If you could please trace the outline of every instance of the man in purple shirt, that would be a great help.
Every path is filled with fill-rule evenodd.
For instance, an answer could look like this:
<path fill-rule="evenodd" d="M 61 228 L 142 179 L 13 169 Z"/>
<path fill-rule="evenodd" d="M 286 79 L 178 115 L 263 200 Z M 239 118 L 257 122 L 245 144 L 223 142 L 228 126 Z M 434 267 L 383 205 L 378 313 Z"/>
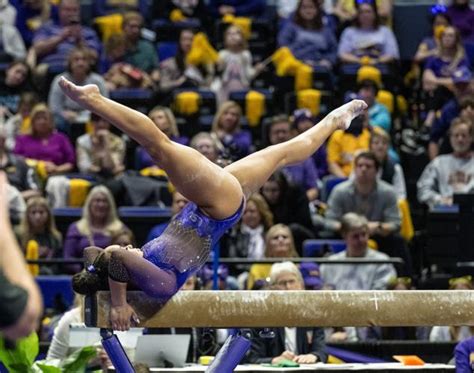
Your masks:
<path fill-rule="evenodd" d="M 284 167 L 282 170 L 291 182 L 305 189 L 309 202 L 315 200 L 318 196 L 317 182 L 319 179 L 317 171 L 315 166 L 313 160 L 310 158 L 302 162 Z M 269 129 L 268 136 L 270 144 L 273 145 L 287 141 L 292 137 L 291 124 L 288 117 L 283 115 L 281 115 L 273 118 Z"/>
<path fill-rule="evenodd" d="M 36 31 L 33 38 L 33 47 L 38 59 L 38 63 L 55 64 L 61 64 L 66 65 L 66 59 L 69 53 L 74 47 L 81 46 L 87 47 L 91 49 L 92 55 L 96 60 L 100 53 L 101 44 L 94 30 L 80 24 L 80 4 L 78 0 L 61 0 L 59 7 L 59 23 L 49 22 Z"/>

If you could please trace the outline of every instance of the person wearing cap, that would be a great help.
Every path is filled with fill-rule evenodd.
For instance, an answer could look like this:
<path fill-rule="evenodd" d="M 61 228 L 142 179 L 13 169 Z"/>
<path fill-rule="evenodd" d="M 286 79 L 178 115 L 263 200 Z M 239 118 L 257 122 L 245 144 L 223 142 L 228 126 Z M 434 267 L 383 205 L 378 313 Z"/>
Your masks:
<path fill-rule="evenodd" d="M 296 109 L 293 113 L 292 117 L 293 121 L 292 125 L 296 135 L 300 134 L 306 131 L 312 127 L 317 121 L 309 109 L 304 108 L 300 109 Z M 313 154 L 312 159 L 316 168 L 319 178 L 323 178 L 325 176 L 329 174 L 327 159 L 327 151 L 326 144 L 324 144 Z"/>
<path fill-rule="evenodd" d="M 431 127 L 430 134 L 430 140 L 428 148 L 429 156 L 431 160 L 441 153 L 446 153 L 450 151 L 449 146 L 449 142 L 445 136 L 447 133 L 452 120 L 459 116 L 461 110 L 470 106 L 474 109 L 474 87 L 471 70 L 463 65 L 452 74 L 454 97 L 443 105 L 440 113 L 434 121 Z"/>
<path fill-rule="evenodd" d="M 456 193 L 474 193 L 474 154 L 472 150 L 473 138 L 473 121 L 461 118 L 456 118 L 452 123 L 449 130 L 450 140 L 453 152 L 449 154 L 440 155 L 433 159 L 425 168 L 417 183 L 418 193 L 418 199 L 420 203 L 424 203 L 431 207 L 438 205 L 452 205 L 453 201 L 453 195 Z"/>
<path fill-rule="evenodd" d="M 324 284 L 321 277 L 319 265 L 315 263 L 311 262 L 302 262 L 299 267 L 300 272 L 302 276 L 304 284 L 306 290 L 321 290 Z"/>
<path fill-rule="evenodd" d="M 272 338 L 260 335 L 252 339 L 252 346 L 246 358 L 248 363 L 264 363 L 279 364 L 286 360 L 290 360 L 302 364 L 309 364 L 327 361 L 328 356 L 326 351 L 324 330 L 320 328 L 302 327 L 292 328 L 286 327 L 284 328 L 273 328 L 269 330 L 275 334 Z M 274 290 L 300 291 L 304 290 L 304 283 L 302 275 L 295 264 L 291 262 L 273 263 L 270 272 L 270 281 L 271 285 Z"/>

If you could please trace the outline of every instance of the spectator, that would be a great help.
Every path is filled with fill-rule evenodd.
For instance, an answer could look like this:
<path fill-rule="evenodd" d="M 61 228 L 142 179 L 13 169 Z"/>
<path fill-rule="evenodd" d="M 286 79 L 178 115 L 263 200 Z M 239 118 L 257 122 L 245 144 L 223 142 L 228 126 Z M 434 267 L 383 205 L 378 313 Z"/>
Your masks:
<path fill-rule="evenodd" d="M 318 65 L 331 69 L 335 65 L 337 56 L 337 42 L 335 36 L 330 28 L 323 23 L 323 13 L 318 0 L 300 0 L 296 11 L 291 20 L 285 23 L 283 29 L 279 32 L 278 39 L 279 46 L 287 46 L 296 58 L 310 65 L 314 66 Z"/>
<path fill-rule="evenodd" d="M 429 342 L 459 342 L 466 339 L 474 337 L 474 327 L 470 326 L 433 326 L 430 333 L 429 338 Z M 454 291 L 459 290 L 473 290 L 472 277 L 470 276 L 463 276 L 465 277 L 453 278 L 449 279 L 449 289 Z"/>
<path fill-rule="evenodd" d="M 218 18 L 227 15 L 243 16 L 252 17 L 257 17 L 262 16 L 265 10 L 265 0 L 210 0 L 208 5 L 208 9 L 214 18 Z"/>
<path fill-rule="evenodd" d="M 284 327 L 286 328 L 273 328 L 269 330 L 275 334 L 273 338 L 259 336 L 252 339 L 252 345 L 247 357 L 248 362 L 253 363 L 266 363 L 277 364 L 285 360 L 290 360 L 302 364 L 313 364 L 319 362 L 325 363 L 328 357 L 324 340 L 324 331 L 320 328 Z M 274 263 L 270 272 L 270 281 L 274 290 L 304 290 L 304 283 L 301 273 L 293 262 Z"/>
<path fill-rule="evenodd" d="M 160 90 L 165 93 L 169 92 L 176 88 L 209 88 L 214 76 L 214 65 L 205 65 L 195 66 L 187 62 L 187 57 L 191 50 L 195 34 L 191 29 L 183 29 L 180 33 L 176 56 L 169 58 L 161 62 L 160 67 L 161 76 L 160 81 Z M 160 0 L 160 3 L 164 2 Z"/>
<path fill-rule="evenodd" d="M 313 229 L 308 205 L 309 201 L 301 188 L 290 183 L 287 177 L 280 171 L 276 171 L 262 187 L 261 192 L 269 206 L 274 218 L 274 222 L 290 225 L 298 225 L 309 230 Z"/>
<path fill-rule="evenodd" d="M 293 122 L 292 124 L 295 135 L 301 134 L 309 129 L 314 126 L 317 121 L 313 116 L 309 109 L 298 109 L 293 112 Z M 325 176 L 329 174 L 327 159 L 327 148 L 326 144 L 322 144 L 320 148 L 313 154 L 312 159 L 316 168 L 317 175 L 321 179 Z"/>
<path fill-rule="evenodd" d="M 57 6 L 52 4 L 49 0 L 38 0 L 34 1 L 28 0 L 19 0 L 16 5 L 17 10 L 16 25 L 27 47 L 30 47 L 32 43 L 34 33 L 42 26 L 50 20 L 58 18 L 58 10 Z"/>
<path fill-rule="evenodd" d="M 148 14 L 148 1 L 144 0 L 96 0 L 93 4 L 93 16 L 95 17 L 104 16 L 110 14 L 117 13 L 122 14 L 128 11 L 136 11 L 142 14 Z"/>
<path fill-rule="evenodd" d="M 221 103 L 227 100 L 230 92 L 241 90 L 249 89 L 251 80 L 263 70 L 264 64 L 257 64 L 254 69 L 252 65 L 252 56 L 245 39 L 241 28 L 234 25 L 229 25 L 224 34 L 224 49 L 220 50 L 218 56 L 217 68 L 220 73 L 220 78 L 215 79 L 211 87 L 216 93 L 218 97 L 218 102 Z"/>
<path fill-rule="evenodd" d="M 18 135 L 22 135 L 27 134 L 31 131 L 31 119 L 30 115 L 32 110 L 35 105 L 39 103 L 39 99 L 37 95 L 33 92 L 25 92 L 20 96 L 20 100 L 18 104 L 17 114 L 10 117 L 5 123 L 5 127 L 7 138 L 6 146 L 8 150 L 14 149 L 16 138 Z"/>
<path fill-rule="evenodd" d="M 0 170 L 6 173 L 9 183 L 21 192 L 23 198 L 26 199 L 40 194 L 40 189 L 38 180 L 35 171 L 27 165 L 24 159 L 11 153 L 6 147 L 6 142 L 7 140 L 5 127 L 0 125 Z"/>
<path fill-rule="evenodd" d="M 5 187 L 5 192 L 8 203 L 9 214 L 12 224 L 18 224 L 22 218 L 26 209 L 25 201 L 21 194 L 19 190 L 13 186 L 7 183 Z"/>
<path fill-rule="evenodd" d="M 19 31 L 14 25 L 6 23 L 5 18 L 2 18 L 2 23 L 0 26 L 1 39 L 0 54 L 0 62 L 4 63 L 13 61 L 18 60 L 25 59 L 27 55 L 27 51 L 23 40 Z M 0 9 L 0 18 L 2 15 Z"/>
<path fill-rule="evenodd" d="M 309 158 L 300 163 L 284 167 L 282 170 L 290 182 L 302 188 L 306 191 L 306 195 L 309 201 L 317 199 L 319 192 L 317 185 L 319 178 L 316 168 L 312 159 Z M 290 140 L 292 133 L 291 123 L 288 117 L 284 115 L 281 115 L 273 117 L 268 131 L 270 145 L 278 144 Z"/>
<path fill-rule="evenodd" d="M 1 0 L 0 3 L 0 17 L 2 20 L 2 24 L 5 25 L 14 26 L 16 23 L 17 14 L 17 10 L 16 7 L 11 4 L 9 0 Z"/>
<path fill-rule="evenodd" d="M 380 167 L 376 176 L 381 180 L 382 180 L 393 186 L 398 200 L 403 200 L 407 198 L 406 188 L 404 175 L 402 167 L 389 158 L 390 136 L 381 128 L 374 128 L 370 140 L 370 150 L 374 155 L 379 163 Z"/>
<path fill-rule="evenodd" d="M 207 132 L 200 132 L 191 139 L 190 146 L 196 150 L 210 160 L 216 164 L 219 160 L 219 149 L 217 143 L 213 137 Z"/>
<path fill-rule="evenodd" d="M 252 137 L 250 132 L 241 128 L 241 124 L 242 110 L 236 102 L 232 101 L 227 101 L 222 103 L 214 117 L 212 125 L 211 134 L 217 138 L 219 144 L 223 146 L 222 152 L 225 158 L 233 160 L 237 160 L 247 155 L 251 152 L 252 142 Z"/>
<path fill-rule="evenodd" d="M 423 39 L 418 46 L 414 59 L 415 62 L 423 66 L 424 62 L 430 57 L 435 56 L 437 49 L 439 41 L 439 34 L 441 30 L 450 25 L 451 25 L 451 21 L 449 17 L 446 13 L 446 8 L 441 5 L 436 5 L 431 8 L 430 16 L 431 30 L 431 35 Z"/>
<path fill-rule="evenodd" d="M 444 102 L 448 100 L 452 97 L 453 75 L 459 68 L 469 68 L 469 62 L 466 57 L 465 53 L 458 30 L 451 26 L 447 26 L 441 34 L 439 46 L 438 46 L 434 55 L 427 59 L 423 75 L 423 89 L 427 97 L 426 102 L 429 110 L 439 110 Z"/>
<path fill-rule="evenodd" d="M 391 131 L 391 116 L 386 106 L 382 104 L 377 101 L 377 96 L 379 88 L 376 82 L 370 79 L 366 79 L 358 83 L 358 97 L 366 102 L 368 106 L 369 125 L 373 127 L 380 127 L 388 133 L 392 132 Z"/>
<path fill-rule="evenodd" d="M 370 152 L 362 152 L 355 157 L 355 179 L 342 182 L 336 186 L 329 197 L 326 213 L 327 227 L 332 230 L 340 231 L 342 227 L 341 219 L 345 213 L 352 212 L 364 216 L 368 221 L 368 233 L 378 244 L 379 250 L 393 256 L 404 258 L 409 267 L 409 258 L 403 240 L 399 235 L 401 220 L 395 191 L 393 187 L 384 181 L 377 179 L 379 164 L 374 154 Z"/>
<path fill-rule="evenodd" d="M 464 42 L 474 42 L 474 11 L 470 7 L 469 0 L 453 0 L 451 5 L 447 8 L 447 14 L 450 18 L 453 24 L 456 28 L 460 30 L 462 38 Z"/>
<path fill-rule="evenodd" d="M 1 266 L 0 273 L 0 303 L 1 307 L 0 328 L 3 337 L 8 340 L 13 341 L 28 336 L 37 329 L 39 325 L 39 321 L 43 311 L 41 296 L 37 286 L 34 280 L 28 270 L 20 249 L 16 241 L 11 227 L 8 210 L 9 204 L 7 194 L 4 190 L 8 187 L 6 176 L 0 171 L 0 235 L 2 238 L 0 245 Z"/>
<path fill-rule="evenodd" d="M 451 146 L 454 149 L 452 154 L 439 155 L 428 164 L 424 170 L 417 183 L 418 191 L 418 199 L 421 203 L 425 203 L 432 207 L 439 204 L 446 205 L 453 205 L 453 195 L 456 193 L 474 193 L 474 155 L 471 149 L 473 141 L 473 122 L 458 117 L 452 123 L 449 130 Z"/>
<path fill-rule="evenodd" d="M 169 108 L 161 106 L 155 106 L 148 114 L 149 117 L 161 131 L 173 141 L 187 146 L 190 140 L 186 137 L 180 135 L 174 114 Z M 156 163 L 143 147 L 139 146 L 136 151 L 136 168 L 140 170 L 149 167 L 158 167 Z"/>
<path fill-rule="evenodd" d="M 7 68 L 4 76 L 0 81 L 0 105 L 1 113 L 3 117 L 7 116 L 8 117 L 16 113 L 17 111 L 21 95 L 25 92 L 32 89 L 30 79 L 30 69 L 25 61 L 17 61 L 11 63 Z"/>
<path fill-rule="evenodd" d="M 461 373 L 468 372 L 472 371 L 472 367 L 474 363 L 474 337 L 470 337 L 472 338 L 465 339 L 459 342 L 456 346 L 454 351 L 456 371 Z"/>
<path fill-rule="evenodd" d="M 353 21 L 357 15 L 357 8 L 356 1 L 352 0 L 337 0 L 333 10 L 334 14 L 338 17 L 341 24 L 346 24 Z M 390 24 L 391 19 L 392 15 L 393 4 L 393 0 L 369 0 L 363 1 L 358 0 L 357 4 L 364 2 L 369 2 L 373 3 L 375 1 L 378 13 L 382 19 L 383 24 Z"/>
<path fill-rule="evenodd" d="M 172 199 L 171 212 L 173 217 L 181 211 L 189 201 L 180 193 L 178 191 L 174 191 L 172 195 Z M 146 242 L 148 242 L 160 236 L 164 231 L 170 222 L 168 221 L 157 225 L 152 228 L 148 234 Z"/>
<path fill-rule="evenodd" d="M 472 73 L 466 67 L 462 67 L 453 73 L 454 95 L 455 97 L 449 101 L 442 107 L 440 115 L 436 119 L 433 124 L 430 131 L 430 140 L 428 148 L 429 156 L 432 161 L 439 153 L 443 154 L 449 152 L 449 141 L 447 141 L 446 136 L 452 120 L 459 116 L 462 110 L 470 110 L 474 109 L 474 83 L 472 80 Z"/>
<path fill-rule="evenodd" d="M 208 17 L 205 1 L 203 0 L 186 1 L 164 0 L 152 0 L 151 5 L 151 9 L 150 11 L 152 19 L 165 19 L 175 21 L 173 16 L 179 12 L 184 18 L 184 20 L 193 22 L 197 21 L 200 25 L 204 24 Z"/>
<path fill-rule="evenodd" d="M 70 225 L 67 232 L 64 245 L 64 259 L 82 258 L 84 248 L 91 246 L 108 247 L 112 237 L 120 232 L 128 229 L 118 217 L 114 200 L 109 190 L 103 186 L 96 186 L 90 192 L 85 202 L 80 220 Z M 69 265 L 68 271 L 74 273 L 79 272 L 82 265 Z"/>
<path fill-rule="evenodd" d="M 93 126 L 93 130 L 90 134 L 86 133 L 78 138 L 76 146 L 77 156 L 77 165 L 80 172 L 86 174 L 95 176 L 96 180 L 100 182 L 105 182 L 118 176 L 125 170 L 124 160 L 125 154 L 125 144 L 122 138 L 110 132 L 110 124 L 102 118 L 92 114 L 91 119 Z"/>
<path fill-rule="evenodd" d="M 141 38 L 141 32 L 143 25 L 143 16 L 137 12 L 130 11 L 124 14 L 122 26 L 126 41 L 126 50 L 124 58 L 124 62 L 129 64 L 149 74 L 154 82 L 158 82 L 160 78 L 158 58 L 156 49 L 152 43 Z"/>
<path fill-rule="evenodd" d="M 225 235 L 221 241 L 221 255 L 225 257 L 236 258 L 243 258 L 260 259 L 264 256 L 265 246 L 265 235 L 268 230 L 273 224 L 273 215 L 270 210 L 268 205 L 262 195 L 255 193 L 247 198 L 245 209 L 241 219 L 240 223 L 232 228 L 229 234 Z"/>
<path fill-rule="evenodd" d="M 276 224 L 269 229 L 265 238 L 265 258 L 294 258 L 299 256 L 296 250 L 292 233 L 289 227 L 283 224 Z M 247 281 L 247 289 L 251 289 L 256 281 L 262 279 L 266 279 L 270 274 L 271 264 L 264 263 L 262 264 L 253 264 L 250 269 Z"/>
<path fill-rule="evenodd" d="M 396 271 L 392 264 L 322 264 L 320 267 L 321 275 L 326 286 L 335 290 L 385 290 L 387 287 L 391 278 L 396 277 Z M 341 233 L 347 246 L 346 249 L 337 254 L 333 254 L 328 257 L 329 260 L 336 260 L 348 258 L 363 258 L 371 260 L 386 260 L 390 258 L 387 255 L 381 252 L 373 250 L 368 247 L 368 241 L 370 230 L 370 224 L 364 216 L 351 212 L 343 215 L 341 221 Z"/>
<path fill-rule="evenodd" d="M 18 136 L 15 146 L 14 153 L 36 161 L 43 161 L 45 170 L 47 176 L 63 174 L 69 172 L 73 169 L 75 162 L 74 150 L 70 141 L 65 135 L 60 133 L 55 130 L 54 123 L 51 112 L 45 104 L 41 103 L 35 106 L 31 113 L 31 134 Z"/>
<path fill-rule="evenodd" d="M 60 232 L 56 229 L 55 220 L 50 207 L 46 199 L 42 197 L 33 197 L 28 200 L 26 207 L 26 211 L 16 231 L 18 241 L 25 255 L 27 254 L 28 246 L 32 240 L 37 242 L 38 246 L 38 259 L 62 258 L 62 237 Z M 40 274 L 45 275 L 59 274 L 61 269 L 57 266 L 46 265 L 48 266 L 40 266 Z"/>
<path fill-rule="evenodd" d="M 355 21 L 355 26 L 348 27 L 343 32 L 341 36 L 338 51 L 338 56 L 343 63 L 353 63 L 360 64 L 369 57 L 371 64 L 385 64 L 393 62 L 399 59 L 399 51 L 397 42 L 393 33 L 388 27 L 380 25 L 380 21 L 376 5 L 370 1 L 362 1 L 357 3 L 357 15 Z"/>
<path fill-rule="evenodd" d="M 78 105 L 64 94 L 59 86 L 60 74 L 53 79 L 49 93 L 48 104 L 54 116 L 56 125 L 59 131 L 67 134 L 71 134 L 71 125 L 78 123 L 84 124 L 90 120 L 90 113 Z M 63 75 L 68 79 L 80 85 L 92 84 L 96 84 L 104 96 L 108 97 L 108 91 L 103 77 L 97 74 L 92 71 L 92 66 L 88 50 L 84 48 L 73 48 L 69 54 L 67 60 L 67 70 Z"/>
<path fill-rule="evenodd" d="M 328 141 L 327 150 L 328 155 L 327 156 L 329 171 L 331 175 L 342 178 L 347 178 L 352 171 L 354 163 L 354 158 L 358 152 L 368 150 L 370 139 L 369 122 L 368 113 L 364 112 L 363 114 L 353 120 L 350 127 L 344 131 L 341 130 L 335 131 Z"/>
<path fill-rule="evenodd" d="M 51 20 L 38 29 L 34 35 L 32 47 L 38 58 L 38 63 L 50 65 L 54 64 L 66 66 L 67 57 L 72 49 L 78 46 L 90 48 L 91 52 L 92 65 L 94 65 L 100 55 L 101 45 L 95 31 L 88 27 L 80 24 L 81 15 L 80 12 L 80 4 L 78 0 L 61 0 L 59 4 L 59 22 L 56 23 Z"/>

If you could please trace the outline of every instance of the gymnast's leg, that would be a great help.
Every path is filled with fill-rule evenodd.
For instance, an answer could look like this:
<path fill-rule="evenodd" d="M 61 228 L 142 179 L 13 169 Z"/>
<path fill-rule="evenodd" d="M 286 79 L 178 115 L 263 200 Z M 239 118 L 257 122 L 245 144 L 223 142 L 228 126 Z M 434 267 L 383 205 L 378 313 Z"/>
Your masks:
<path fill-rule="evenodd" d="M 347 129 L 354 118 L 358 116 L 366 109 L 367 105 L 361 100 L 354 100 L 330 112 L 323 120 L 305 132 L 286 142 L 270 146 L 229 165 L 225 169 L 235 176 L 239 181 L 246 196 L 254 192 L 258 191 L 274 171 L 287 165 L 301 162 L 310 157 L 336 129 Z"/>
<path fill-rule="evenodd" d="M 243 198 L 242 189 L 238 181 L 234 176 L 210 161 L 192 148 L 180 145 L 169 140 L 167 136 L 163 134 L 147 116 L 102 96 L 96 85 L 90 85 L 79 87 L 64 78 L 59 83 L 66 95 L 86 109 L 92 111 L 129 135 L 145 148 L 161 168 L 165 170 L 170 180 L 179 192 L 191 201 L 195 203 L 207 214 L 216 219 L 224 219 L 235 213 L 240 206 Z"/>

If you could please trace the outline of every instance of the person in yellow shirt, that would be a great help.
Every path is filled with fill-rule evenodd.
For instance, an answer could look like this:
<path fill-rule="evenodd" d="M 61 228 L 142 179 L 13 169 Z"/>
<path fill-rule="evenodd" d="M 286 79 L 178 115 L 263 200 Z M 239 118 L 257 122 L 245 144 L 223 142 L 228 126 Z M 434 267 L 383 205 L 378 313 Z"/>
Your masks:
<path fill-rule="evenodd" d="M 352 171 L 353 167 L 353 161 L 358 152 L 369 149 L 370 137 L 370 132 L 368 122 L 368 116 L 366 112 L 364 114 L 354 119 L 349 130 L 342 131 L 342 130 L 335 131 L 328 141 L 327 150 L 328 166 L 330 174 L 339 177 L 348 177 Z"/>

